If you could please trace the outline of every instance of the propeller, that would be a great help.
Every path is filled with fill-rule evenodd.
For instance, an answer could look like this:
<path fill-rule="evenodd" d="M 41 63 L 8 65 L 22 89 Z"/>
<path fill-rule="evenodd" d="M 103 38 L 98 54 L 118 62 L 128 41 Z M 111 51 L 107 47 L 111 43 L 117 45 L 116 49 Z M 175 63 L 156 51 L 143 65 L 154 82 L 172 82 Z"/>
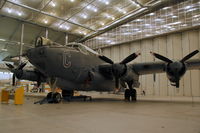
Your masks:
<path fill-rule="evenodd" d="M 196 50 L 192 52 L 184 57 L 181 61 L 181 62 L 185 62 L 186 61 L 195 55 L 200 51 L 198 50 Z"/>
<path fill-rule="evenodd" d="M 199 52 L 199 50 L 196 50 L 192 52 L 187 55 L 179 61 L 173 61 L 166 57 L 165 57 L 162 55 L 152 52 L 150 52 L 154 57 L 159 59 L 167 63 L 168 63 L 166 67 L 166 69 L 167 75 L 169 79 L 172 83 L 172 85 L 177 87 L 178 89 L 179 85 L 179 81 L 181 77 L 185 74 L 186 70 L 185 62 L 191 58 Z"/>
<path fill-rule="evenodd" d="M 172 61 L 166 57 L 163 56 L 159 54 L 152 52 L 150 52 L 153 56 L 163 61 L 168 63 L 172 63 L 174 61 Z"/>
<path fill-rule="evenodd" d="M 169 63 L 173 63 L 173 61 L 168 58 L 156 53 L 152 52 L 150 52 L 153 56 L 165 62 Z M 196 50 L 192 52 L 187 55 L 182 59 L 181 58 L 180 62 L 184 62 L 183 63 L 195 55 L 200 51 L 198 50 Z"/>
<path fill-rule="evenodd" d="M 122 76 L 126 73 L 127 69 L 127 68 L 126 64 L 130 62 L 135 59 L 139 54 L 140 56 L 140 52 L 135 52 L 137 53 L 134 53 L 130 55 L 120 62 L 118 63 L 114 63 L 112 60 L 105 56 L 99 56 L 100 59 L 110 64 L 108 65 L 102 65 L 102 67 L 100 66 L 99 68 L 103 75 L 106 75 L 105 72 L 109 72 L 111 70 L 110 74 L 111 73 L 114 76 L 115 80 L 115 87 L 118 88 L 119 88 L 119 81 Z"/>
<path fill-rule="evenodd" d="M 13 72 L 12 83 L 13 86 L 15 86 L 16 77 L 19 77 L 22 73 L 23 68 L 24 68 L 27 63 L 28 62 L 22 62 L 20 65 L 15 68 L 13 65 L 6 63 L 5 63 L 7 67 L 8 67 L 11 72 Z"/>

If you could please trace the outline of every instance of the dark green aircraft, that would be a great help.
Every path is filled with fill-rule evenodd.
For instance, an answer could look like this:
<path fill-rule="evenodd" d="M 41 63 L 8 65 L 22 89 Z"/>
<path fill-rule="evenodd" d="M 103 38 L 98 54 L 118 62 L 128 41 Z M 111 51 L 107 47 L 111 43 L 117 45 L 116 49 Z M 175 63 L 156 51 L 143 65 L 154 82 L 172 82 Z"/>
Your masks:
<path fill-rule="evenodd" d="M 37 81 L 38 86 L 43 82 L 48 82 L 52 90 L 47 96 L 47 101 L 51 102 L 56 103 L 60 102 L 61 98 L 61 94 L 54 91 L 56 87 L 62 88 L 62 97 L 69 96 L 73 96 L 73 90 L 90 91 L 112 91 L 120 85 L 124 87 L 127 83 L 129 89 L 126 89 L 124 95 L 126 100 L 131 101 L 136 101 L 136 91 L 133 87 L 139 87 L 139 75 L 159 73 L 166 72 L 168 78 L 171 82 L 173 86 L 179 87 L 179 82 L 181 77 L 185 74 L 186 70 L 196 69 L 200 69 L 200 60 L 188 60 L 200 51 L 196 50 L 189 54 L 179 61 L 173 61 L 163 56 L 156 53 L 151 52 L 151 54 L 163 62 L 151 62 L 147 63 L 127 64 L 134 60 L 141 53 L 134 53 L 130 55 L 120 62 L 119 63 L 115 63 L 110 59 L 106 57 L 99 54 L 86 46 L 79 43 L 71 43 L 67 45 L 61 45 L 51 41 L 43 37 L 37 37 L 35 44 L 35 48 L 30 49 L 23 55 L 27 56 L 27 57 L 31 64 L 35 66 L 35 69 L 31 71 L 29 70 L 22 70 L 27 63 L 22 63 L 16 68 L 10 64 L 6 64 L 13 73 L 13 85 L 15 82 L 15 76 L 19 79 L 34 81 Z"/>

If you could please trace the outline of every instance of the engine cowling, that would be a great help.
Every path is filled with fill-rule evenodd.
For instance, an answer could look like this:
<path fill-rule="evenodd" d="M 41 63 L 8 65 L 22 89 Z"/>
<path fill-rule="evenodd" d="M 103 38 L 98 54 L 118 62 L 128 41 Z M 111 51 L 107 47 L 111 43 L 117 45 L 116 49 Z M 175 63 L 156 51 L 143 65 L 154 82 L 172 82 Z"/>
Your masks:
<path fill-rule="evenodd" d="M 28 80 L 33 81 L 38 81 L 45 82 L 46 80 L 46 78 L 42 75 L 39 73 L 35 71 L 20 70 L 18 71 L 16 71 L 15 74 L 18 79 Z"/>
<path fill-rule="evenodd" d="M 184 57 L 179 61 L 173 61 L 166 57 L 162 55 L 152 52 L 150 52 L 154 57 L 159 59 L 167 63 L 165 71 L 166 71 L 168 79 L 173 83 L 171 85 L 178 87 L 177 88 L 179 87 L 179 83 L 180 79 L 185 73 L 187 69 L 186 68 L 185 62 L 191 58 L 198 53 L 199 53 L 199 50 L 194 50 L 194 51 L 190 53 Z"/>
<path fill-rule="evenodd" d="M 186 70 L 186 66 L 185 63 L 184 63 L 177 61 L 176 62 L 170 63 L 168 63 L 166 67 L 166 71 L 168 79 L 172 82 L 172 85 L 177 87 L 178 89 L 179 85 L 179 82 L 181 78 L 185 73 L 187 69 Z"/>

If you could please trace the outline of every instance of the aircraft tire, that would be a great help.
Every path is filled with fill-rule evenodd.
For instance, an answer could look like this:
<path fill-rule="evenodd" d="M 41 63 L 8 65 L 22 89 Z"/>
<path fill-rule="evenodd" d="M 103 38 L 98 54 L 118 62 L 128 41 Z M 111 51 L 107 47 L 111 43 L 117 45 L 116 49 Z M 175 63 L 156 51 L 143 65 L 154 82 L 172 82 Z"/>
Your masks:
<path fill-rule="evenodd" d="M 54 92 L 49 92 L 46 97 L 47 99 L 48 104 L 49 103 L 53 103 L 52 94 Z"/>
<path fill-rule="evenodd" d="M 130 92 L 130 96 L 132 100 L 132 101 L 136 101 L 137 100 L 136 97 L 137 99 L 137 94 L 136 89 L 131 89 Z"/>
<path fill-rule="evenodd" d="M 53 103 L 60 103 L 62 99 L 61 96 L 61 94 L 57 92 L 53 94 Z"/>
<path fill-rule="evenodd" d="M 130 95 L 131 97 L 130 93 L 130 89 L 126 89 L 124 95 L 125 101 L 130 101 Z"/>

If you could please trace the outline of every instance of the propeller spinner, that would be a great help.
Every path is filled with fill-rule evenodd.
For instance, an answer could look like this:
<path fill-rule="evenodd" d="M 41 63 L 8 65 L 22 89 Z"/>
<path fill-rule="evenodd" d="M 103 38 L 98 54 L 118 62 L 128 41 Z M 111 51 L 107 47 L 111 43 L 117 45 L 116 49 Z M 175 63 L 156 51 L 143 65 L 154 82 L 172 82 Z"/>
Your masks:
<path fill-rule="evenodd" d="M 99 56 L 100 59 L 110 64 L 110 65 L 107 66 L 101 69 L 105 69 L 102 71 L 106 72 L 108 69 L 108 71 L 111 70 L 112 72 L 113 77 L 114 75 L 115 81 L 115 87 L 118 88 L 119 88 L 119 79 L 126 73 L 127 69 L 127 68 L 126 64 L 130 62 L 135 59 L 138 55 L 141 55 L 139 54 L 141 53 L 138 52 L 134 53 L 130 55 L 123 60 L 119 63 L 114 63 L 112 60 L 105 56 Z"/>

